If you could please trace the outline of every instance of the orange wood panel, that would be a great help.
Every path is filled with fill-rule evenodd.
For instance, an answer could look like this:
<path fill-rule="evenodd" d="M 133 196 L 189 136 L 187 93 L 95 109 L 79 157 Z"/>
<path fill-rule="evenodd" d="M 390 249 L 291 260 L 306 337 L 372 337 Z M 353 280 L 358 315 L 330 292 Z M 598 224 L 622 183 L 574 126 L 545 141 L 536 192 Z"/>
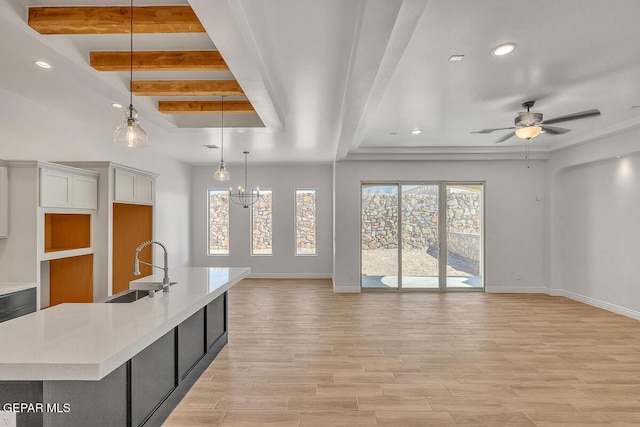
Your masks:
<path fill-rule="evenodd" d="M 145 241 L 152 239 L 153 206 L 113 203 L 113 286 L 112 290 L 113 294 L 129 289 L 129 281 L 151 274 L 151 267 L 141 264 L 140 268 L 141 276 L 134 276 L 133 272 L 136 247 Z M 146 262 L 152 262 L 152 253 L 151 246 L 147 246 L 141 251 L 139 259 Z"/>
<path fill-rule="evenodd" d="M 50 261 L 50 306 L 62 303 L 88 303 L 93 302 L 93 254 L 66 258 L 56 259 Z"/>
<path fill-rule="evenodd" d="M 45 252 L 52 252 L 71 249 L 86 248 L 91 246 L 91 215 L 87 214 L 45 214 Z"/>

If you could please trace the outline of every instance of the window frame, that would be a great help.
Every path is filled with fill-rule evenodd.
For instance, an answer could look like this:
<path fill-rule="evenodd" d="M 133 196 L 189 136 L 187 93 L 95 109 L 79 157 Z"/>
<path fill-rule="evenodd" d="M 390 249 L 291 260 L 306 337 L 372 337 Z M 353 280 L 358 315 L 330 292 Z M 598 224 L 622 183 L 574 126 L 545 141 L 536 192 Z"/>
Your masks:
<path fill-rule="evenodd" d="M 212 256 L 216 257 L 221 256 L 230 256 L 231 252 L 230 250 L 231 242 L 231 226 L 230 203 L 230 189 L 209 188 L 207 191 L 207 213 L 206 217 L 207 221 L 207 256 Z M 226 193 L 227 197 L 227 222 L 228 234 L 229 238 L 228 245 L 226 253 L 211 253 L 211 218 L 210 220 L 211 209 L 210 205 L 212 192 L 222 193 Z"/>
<path fill-rule="evenodd" d="M 273 189 L 259 189 L 255 188 L 251 189 L 252 193 L 259 190 L 261 196 L 266 192 L 271 192 L 271 208 L 270 206 L 271 214 L 271 252 L 267 254 L 254 253 L 254 237 L 253 233 L 254 227 L 253 228 L 254 220 L 254 203 L 250 207 L 250 217 L 249 238 L 249 242 L 250 256 L 263 257 L 268 257 L 273 256 L 274 249 L 273 216 L 274 206 L 273 193 Z"/>
<path fill-rule="evenodd" d="M 298 188 L 294 189 L 294 202 L 293 206 L 294 214 L 294 256 L 309 257 L 318 256 L 318 192 L 317 188 L 303 187 L 305 188 Z M 314 230 L 315 242 L 315 250 L 313 254 L 298 253 L 298 235 L 297 212 L 298 205 L 297 200 L 297 196 L 299 191 L 305 191 L 314 193 L 314 213 L 315 218 L 313 226 Z"/>

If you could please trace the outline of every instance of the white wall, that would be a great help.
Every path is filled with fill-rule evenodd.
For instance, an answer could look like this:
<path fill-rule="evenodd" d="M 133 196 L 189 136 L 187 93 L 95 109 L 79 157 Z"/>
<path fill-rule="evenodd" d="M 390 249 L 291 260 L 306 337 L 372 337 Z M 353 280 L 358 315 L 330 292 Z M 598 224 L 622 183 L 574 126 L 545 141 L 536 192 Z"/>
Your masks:
<path fill-rule="evenodd" d="M 472 181 L 485 183 L 485 283 L 487 291 L 498 292 L 544 292 L 546 287 L 546 272 L 545 251 L 546 247 L 545 162 L 532 160 L 530 169 L 523 160 L 499 161 L 397 161 L 337 162 L 335 169 L 335 217 L 334 290 L 341 292 L 360 292 L 360 182 L 393 181 Z"/>
<path fill-rule="evenodd" d="M 551 294 L 562 295 L 606 309 L 640 319 L 640 280 L 636 270 L 640 254 L 640 198 L 638 192 L 640 185 L 640 132 L 636 129 L 555 153 L 549 163 L 549 186 L 552 197 L 549 214 L 550 222 L 550 246 L 549 257 Z"/>
<path fill-rule="evenodd" d="M 190 265 L 189 247 L 190 189 L 191 169 L 188 165 L 155 152 L 153 148 L 154 138 L 161 130 L 149 123 L 146 127 L 150 137 L 150 148 L 130 150 L 112 145 L 113 132 L 124 116 L 123 111 L 112 111 L 106 102 L 95 106 L 95 110 L 76 111 L 77 117 L 68 112 L 69 108 L 61 109 L 50 107 L 8 91 L 0 89 L 0 97 L 4 100 L 0 110 L 0 159 L 9 160 L 74 161 L 110 161 L 159 174 L 156 190 L 156 237 L 167 244 L 171 251 L 170 263 L 173 267 Z M 77 91 L 86 90 L 78 85 Z M 180 140 L 176 138 L 175 143 L 180 144 Z"/>
<path fill-rule="evenodd" d="M 332 269 L 332 165 L 252 165 L 249 158 L 249 186 L 256 186 L 273 191 L 273 256 L 250 256 L 250 210 L 234 204 L 230 208 L 230 256 L 208 256 L 208 211 L 207 190 L 216 188 L 223 189 L 234 188 L 243 183 L 243 165 L 227 165 L 232 178 L 230 183 L 213 182 L 214 166 L 194 166 L 192 170 L 191 217 L 192 223 L 191 238 L 192 242 L 191 253 L 194 266 L 247 266 L 251 268 L 251 277 L 303 278 L 324 277 L 331 277 Z M 295 256 L 295 189 L 317 189 L 317 256 Z"/>

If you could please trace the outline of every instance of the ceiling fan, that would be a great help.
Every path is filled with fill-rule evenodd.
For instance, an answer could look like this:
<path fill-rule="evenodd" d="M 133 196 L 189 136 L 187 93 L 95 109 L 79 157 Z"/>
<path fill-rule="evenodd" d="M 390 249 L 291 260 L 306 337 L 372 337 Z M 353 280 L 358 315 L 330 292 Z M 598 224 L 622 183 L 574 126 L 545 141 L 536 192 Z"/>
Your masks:
<path fill-rule="evenodd" d="M 515 135 L 521 139 L 529 140 L 536 137 L 541 133 L 558 134 L 562 134 L 572 131 L 568 129 L 550 126 L 548 125 L 569 121 L 587 118 L 601 115 L 600 111 L 595 109 L 574 113 L 558 117 L 547 120 L 543 120 L 543 113 L 529 112 L 536 102 L 534 100 L 523 102 L 522 107 L 527 111 L 519 113 L 514 122 L 515 126 L 502 128 L 486 129 L 470 132 L 476 134 L 488 134 L 498 130 L 510 130 L 515 129 L 515 132 L 511 132 L 499 139 L 496 143 L 502 143 Z"/>

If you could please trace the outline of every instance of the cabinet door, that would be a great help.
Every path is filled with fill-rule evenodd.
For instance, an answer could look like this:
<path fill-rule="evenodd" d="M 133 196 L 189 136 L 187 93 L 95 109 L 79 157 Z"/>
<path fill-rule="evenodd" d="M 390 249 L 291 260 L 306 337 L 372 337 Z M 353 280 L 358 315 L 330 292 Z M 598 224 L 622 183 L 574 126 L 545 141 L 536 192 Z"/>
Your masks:
<path fill-rule="evenodd" d="M 176 369 L 175 330 L 171 330 L 131 359 L 131 416 L 132 426 L 141 426 L 174 389 L 177 383 L 175 375 Z"/>
<path fill-rule="evenodd" d="M 97 177 L 74 175 L 73 178 L 73 208 L 92 209 L 97 209 Z"/>
<path fill-rule="evenodd" d="M 117 169 L 115 171 L 115 189 L 114 200 L 122 202 L 135 202 L 135 174 Z"/>
<path fill-rule="evenodd" d="M 139 203 L 149 204 L 153 204 L 153 179 L 147 176 L 141 175 L 136 175 L 135 180 L 134 191 L 135 201 Z"/>
<path fill-rule="evenodd" d="M 49 170 L 42 168 L 40 178 L 40 205 L 43 207 L 63 207 L 65 208 L 72 207 L 72 174 L 66 172 L 54 170 Z"/>
<path fill-rule="evenodd" d="M 205 353 L 205 309 L 201 309 L 182 323 L 177 327 L 178 333 L 178 373 L 180 380 L 184 379 L 193 366 L 196 364 Z"/>
<path fill-rule="evenodd" d="M 8 169 L 5 167 L 0 167 L 0 238 L 8 237 L 8 220 L 9 212 L 8 205 L 9 201 L 8 192 Z"/>

